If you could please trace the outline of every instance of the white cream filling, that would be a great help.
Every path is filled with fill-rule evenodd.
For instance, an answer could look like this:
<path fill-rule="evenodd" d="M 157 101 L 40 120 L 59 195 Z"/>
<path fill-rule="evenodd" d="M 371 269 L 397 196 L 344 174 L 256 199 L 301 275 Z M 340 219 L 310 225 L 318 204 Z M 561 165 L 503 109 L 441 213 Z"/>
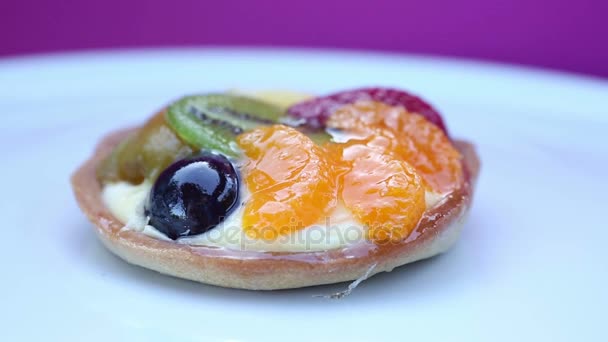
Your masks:
<path fill-rule="evenodd" d="M 244 208 L 243 202 L 247 200 L 248 194 L 244 192 L 241 196 L 241 204 L 219 225 L 205 233 L 195 236 L 179 238 L 177 242 L 191 245 L 210 246 L 238 250 L 284 252 L 321 251 L 344 247 L 363 241 L 367 228 L 356 220 L 348 210 L 342 206 L 338 206 L 329 217 L 323 219 L 316 224 L 270 241 L 250 238 L 244 232 L 242 225 L 242 219 Z M 143 207 L 152 185 L 148 182 L 136 185 L 125 182 L 117 182 L 104 185 L 102 193 L 103 201 L 115 217 L 126 224 L 124 229 L 136 230 L 155 238 L 169 240 L 166 236 L 149 224 L 145 216 Z M 427 209 L 436 206 L 445 196 L 431 192 L 426 192 L 426 201 Z"/>

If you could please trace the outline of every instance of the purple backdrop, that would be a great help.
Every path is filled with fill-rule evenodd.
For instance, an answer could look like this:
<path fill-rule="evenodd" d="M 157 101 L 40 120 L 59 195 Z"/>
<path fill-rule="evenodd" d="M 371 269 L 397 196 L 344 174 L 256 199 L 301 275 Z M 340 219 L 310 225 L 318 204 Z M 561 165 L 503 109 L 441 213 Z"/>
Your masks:
<path fill-rule="evenodd" d="M 427 1 L 389 0 L 368 1 L 324 0 L 289 1 L 285 0 L 240 1 L 232 0 L 175 0 L 166 3 L 158 0 L 116 0 L 94 1 L 64 0 L 0 0 L 0 56 L 31 53 L 97 48 L 192 45 L 258 45 L 354 48 L 470 57 L 553 68 L 608 77 L 608 0 L 495 0 Z"/>

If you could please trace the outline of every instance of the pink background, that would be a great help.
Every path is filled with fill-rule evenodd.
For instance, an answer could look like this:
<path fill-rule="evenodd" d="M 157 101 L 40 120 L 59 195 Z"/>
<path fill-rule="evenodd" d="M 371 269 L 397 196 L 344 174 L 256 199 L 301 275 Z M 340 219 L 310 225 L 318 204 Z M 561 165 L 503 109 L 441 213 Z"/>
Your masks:
<path fill-rule="evenodd" d="M 380 0 L 376 1 L 316 0 L 293 1 L 285 0 L 213 0 L 177 0 L 165 2 L 158 0 L 116 0 L 94 1 L 62 0 L 0 0 L 0 56 L 88 49 L 136 47 L 225 45 L 250 45 L 348 48 L 455 56 L 531 65 L 608 77 L 608 0 L 425 0 Z"/>

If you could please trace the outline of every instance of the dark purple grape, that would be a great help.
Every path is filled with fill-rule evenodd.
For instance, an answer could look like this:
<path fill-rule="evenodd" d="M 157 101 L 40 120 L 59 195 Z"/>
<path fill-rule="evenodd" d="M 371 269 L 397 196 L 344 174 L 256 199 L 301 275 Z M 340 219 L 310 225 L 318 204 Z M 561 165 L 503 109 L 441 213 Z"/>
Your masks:
<path fill-rule="evenodd" d="M 239 193 L 239 182 L 237 172 L 230 161 L 224 156 L 206 152 L 196 157 L 179 160 L 171 165 L 160 174 L 151 190 L 145 209 L 146 213 L 150 218 L 150 224 L 173 240 L 179 237 L 201 234 L 218 225 L 231 211 L 237 204 Z"/>

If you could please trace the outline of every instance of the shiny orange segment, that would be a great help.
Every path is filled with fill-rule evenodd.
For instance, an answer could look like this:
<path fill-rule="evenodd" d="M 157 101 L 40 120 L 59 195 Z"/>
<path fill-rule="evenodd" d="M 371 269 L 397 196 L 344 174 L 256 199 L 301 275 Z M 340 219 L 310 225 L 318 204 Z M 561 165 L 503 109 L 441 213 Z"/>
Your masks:
<path fill-rule="evenodd" d="M 354 132 L 364 137 L 385 137 L 388 142 L 384 145 L 389 153 L 392 152 L 413 166 L 428 186 L 436 192 L 446 192 L 456 187 L 462 179 L 462 172 L 461 155 L 454 147 L 443 131 L 420 115 L 407 112 L 403 107 L 393 107 L 380 102 L 363 101 L 339 108 L 327 121 L 328 127 Z"/>
<path fill-rule="evenodd" d="M 425 187 L 437 192 L 446 192 L 456 187 L 462 178 L 461 156 L 441 130 L 420 115 L 410 113 L 399 107 L 393 107 L 377 102 L 359 102 L 339 108 L 328 120 L 328 126 L 352 133 L 354 138 L 345 143 L 328 143 L 320 148 L 307 136 L 291 128 L 282 125 L 260 128 L 240 135 L 236 141 L 249 159 L 243 170 L 244 178 L 251 195 L 245 206 L 243 225 L 247 234 L 253 238 L 273 239 L 317 223 L 332 211 L 338 200 L 343 202 L 357 220 L 368 227 L 368 236 L 373 242 L 399 241 L 407 237 L 416 228 L 426 209 Z"/>
<path fill-rule="evenodd" d="M 368 140 L 352 140 L 344 144 L 331 144 L 327 146 L 333 155 L 341 159 L 341 166 L 335 170 L 341 170 L 339 193 L 341 199 L 356 219 L 368 227 L 368 238 L 376 242 L 399 241 L 407 237 L 417 226 L 426 209 L 424 186 L 421 179 L 412 166 L 389 153 L 385 153 L 383 143 L 389 143 L 388 139 L 374 137 Z"/>
<path fill-rule="evenodd" d="M 251 195 L 244 208 L 243 226 L 249 237 L 270 240 L 317 223 L 335 207 L 336 201 L 335 176 L 332 171 L 328 154 L 305 135 L 292 128 L 280 125 L 255 129 L 239 136 L 236 141 L 248 158 L 247 165 L 243 168 L 244 178 Z"/>

